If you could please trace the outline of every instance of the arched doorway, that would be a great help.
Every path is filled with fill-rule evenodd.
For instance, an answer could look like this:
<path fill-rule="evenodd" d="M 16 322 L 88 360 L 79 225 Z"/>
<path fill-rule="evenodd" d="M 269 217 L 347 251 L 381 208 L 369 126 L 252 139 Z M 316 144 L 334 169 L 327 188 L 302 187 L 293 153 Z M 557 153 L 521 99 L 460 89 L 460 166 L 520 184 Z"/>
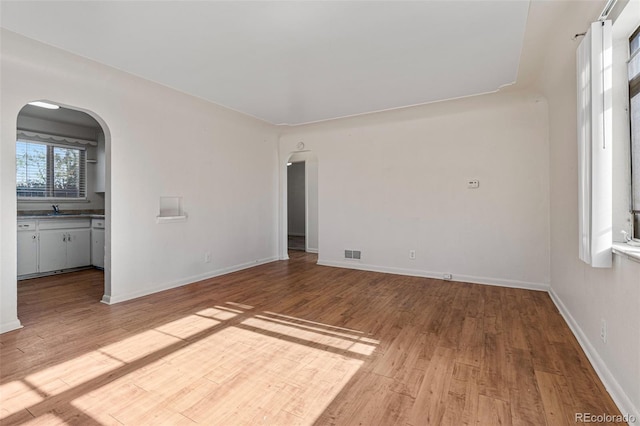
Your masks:
<path fill-rule="evenodd" d="M 93 267 L 103 271 L 101 288 L 102 298 L 110 293 L 110 219 L 108 214 L 110 202 L 109 167 L 106 154 L 110 149 L 110 135 L 108 127 L 98 115 L 90 111 L 46 101 L 38 100 L 27 104 L 19 112 L 17 118 L 16 149 L 17 245 L 17 285 L 21 281 L 48 275 L 56 275 Z"/>

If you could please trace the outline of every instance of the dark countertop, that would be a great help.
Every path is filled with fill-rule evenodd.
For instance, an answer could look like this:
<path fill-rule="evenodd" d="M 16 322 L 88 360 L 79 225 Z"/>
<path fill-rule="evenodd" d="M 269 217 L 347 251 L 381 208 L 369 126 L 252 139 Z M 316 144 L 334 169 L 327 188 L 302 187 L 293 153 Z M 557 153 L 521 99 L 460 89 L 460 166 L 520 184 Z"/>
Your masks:
<path fill-rule="evenodd" d="M 42 211 L 17 211 L 17 220 L 34 219 L 65 219 L 63 218 L 74 219 L 78 218 L 105 219 L 104 210 L 72 210 L 64 211 L 59 214 L 55 214 L 50 210 L 46 210 Z"/>
<path fill-rule="evenodd" d="M 104 219 L 105 217 L 104 215 L 94 214 L 60 214 L 56 215 L 50 214 L 52 215 L 18 215 L 18 220 L 36 219 L 40 220 L 45 219 L 75 219 L 79 218 Z"/>

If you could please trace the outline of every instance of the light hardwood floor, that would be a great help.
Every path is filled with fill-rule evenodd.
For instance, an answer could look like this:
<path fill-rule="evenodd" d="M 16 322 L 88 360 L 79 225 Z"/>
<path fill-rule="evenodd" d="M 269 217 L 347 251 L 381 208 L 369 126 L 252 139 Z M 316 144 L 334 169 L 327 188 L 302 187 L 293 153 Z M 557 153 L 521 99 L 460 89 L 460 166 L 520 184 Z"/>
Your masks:
<path fill-rule="evenodd" d="M 157 425 L 161 424 L 350 425 L 551 425 L 574 424 L 574 413 L 620 414 L 547 294 L 538 292 L 315 266 L 316 256 L 292 251 L 292 260 L 273 263 L 112 306 L 101 304 L 103 274 L 94 270 L 19 282 L 19 316 L 25 328 L 0 336 L 0 416 L 2 424 Z"/>

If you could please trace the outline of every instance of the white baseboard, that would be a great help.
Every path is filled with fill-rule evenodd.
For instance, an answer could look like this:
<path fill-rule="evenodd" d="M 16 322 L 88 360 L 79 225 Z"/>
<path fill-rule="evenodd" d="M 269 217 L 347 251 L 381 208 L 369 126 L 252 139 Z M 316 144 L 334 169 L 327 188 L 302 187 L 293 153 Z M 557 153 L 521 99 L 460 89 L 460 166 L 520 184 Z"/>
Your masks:
<path fill-rule="evenodd" d="M 623 415 L 633 416 L 637 419 L 640 419 L 640 409 L 634 405 L 633 401 L 629 397 L 610 371 L 605 363 L 569 311 L 566 306 L 552 288 L 549 288 L 549 295 L 573 333 L 603 384 L 615 403 L 618 407 Z"/>
<path fill-rule="evenodd" d="M 358 261 L 328 261 L 320 258 L 317 263 L 320 265 L 385 273 L 439 279 L 443 279 L 444 272 L 438 272 L 382 266 L 368 264 L 364 264 Z M 454 278 L 450 281 L 506 287 L 542 291 L 549 291 L 549 285 L 545 283 L 530 282 L 497 278 L 452 274 Z"/>
<path fill-rule="evenodd" d="M 317 254 L 318 253 L 318 249 L 316 248 L 308 248 L 307 247 L 306 252 L 311 253 Z"/>
<path fill-rule="evenodd" d="M 19 329 L 23 327 L 21 323 L 18 319 L 15 319 L 15 320 L 8 322 L 0 324 L 0 334 Z"/>
<path fill-rule="evenodd" d="M 134 292 L 127 293 L 119 295 L 104 295 L 101 302 L 107 304 L 114 304 L 175 288 L 190 284 L 207 279 L 223 275 L 257 266 L 278 260 L 277 256 L 261 259 L 251 262 L 249 262 L 208 272 L 204 274 L 195 275 L 171 282 L 165 283 L 153 288 L 144 289 Z"/>

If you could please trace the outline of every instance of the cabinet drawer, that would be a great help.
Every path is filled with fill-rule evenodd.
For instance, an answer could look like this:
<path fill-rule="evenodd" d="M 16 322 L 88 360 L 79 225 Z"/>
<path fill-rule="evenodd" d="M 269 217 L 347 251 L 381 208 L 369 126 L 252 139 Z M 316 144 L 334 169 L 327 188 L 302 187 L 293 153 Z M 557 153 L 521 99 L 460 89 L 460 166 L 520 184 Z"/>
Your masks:
<path fill-rule="evenodd" d="M 39 224 L 39 230 L 56 229 L 66 229 L 85 228 L 89 228 L 91 224 L 89 219 L 50 219 L 46 220 L 41 220 Z"/>
<path fill-rule="evenodd" d="M 18 221 L 17 223 L 17 227 L 18 231 L 35 231 L 36 229 L 36 222 L 34 219 L 33 221 L 29 220 L 30 221 Z"/>
<path fill-rule="evenodd" d="M 103 219 L 92 219 L 92 228 L 97 229 L 104 229 L 105 225 L 105 220 Z"/>

